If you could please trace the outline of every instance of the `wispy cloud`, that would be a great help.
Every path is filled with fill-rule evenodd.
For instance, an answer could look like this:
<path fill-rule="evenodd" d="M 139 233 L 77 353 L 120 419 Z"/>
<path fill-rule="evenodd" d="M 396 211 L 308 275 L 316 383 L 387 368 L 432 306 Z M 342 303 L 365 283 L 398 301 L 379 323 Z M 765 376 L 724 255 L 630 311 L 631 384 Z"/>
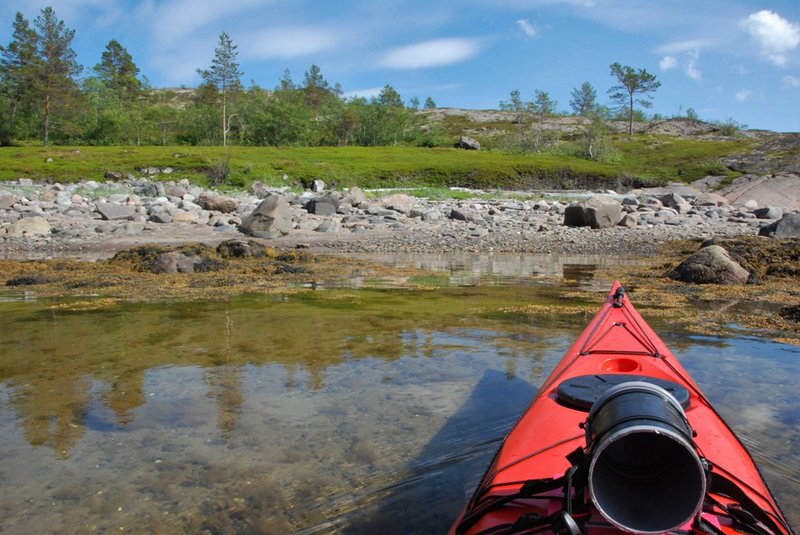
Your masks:
<path fill-rule="evenodd" d="M 790 22 L 777 13 L 767 10 L 763 10 L 753 14 L 739 23 L 760 46 L 762 55 L 771 62 L 779 66 L 785 66 L 787 54 L 797 48 L 800 44 L 800 27 Z"/>
<path fill-rule="evenodd" d="M 459 38 L 451 38 L 426 41 L 394 49 L 387 53 L 379 62 L 380 66 L 396 69 L 416 69 L 438 67 L 466 61 L 479 53 L 481 47 L 479 41 L 475 39 Z"/>
<path fill-rule="evenodd" d="M 701 50 L 711 46 L 715 43 L 709 39 L 692 39 L 673 42 L 661 46 L 656 49 L 656 53 L 668 55 L 672 55 Z"/>
<path fill-rule="evenodd" d="M 533 39 L 539 37 L 540 33 L 539 28 L 526 19 L 520 19 L 515 22 L 515 24 L 528 38 Z"/>
<path fill-rule="evenodd" d="M 734 95 L 735 100 L 739 102 L 744 102 L 753 94 L 751 90 L 747 89 L 743 89 L 739 91 Z"/>
<path fill-rule="evenodd" d="M 212 33 L 214 40 L 223 28 L 219 27 L 225 20 L 233 20 L 236 16 L 258 8 L 264 8 L 274 0 L 169 0 L 156 5 L 152 3 L 145 4 L 145 8 L 154 37 L 163 43 L 179 43 L 185 38 L 194 34 L 202 29 L 214 25 Z"/>
<path fill-rule="evenodd" d="M 239 38 L 241 55 L 241 59 L 252 59 L 289 58 L 305 56 L 329 49 L 337 44 L 340 40 L 339 36 L 329 29 L 324 28 L 296 27 L 294 28 L 264 29 L 246 33 Z"/>
<path fill-rule="evenodd" d="M 786 88 L 800 88 L 800 78 L 789 75 L 782 77 L 783 85 Z"/>

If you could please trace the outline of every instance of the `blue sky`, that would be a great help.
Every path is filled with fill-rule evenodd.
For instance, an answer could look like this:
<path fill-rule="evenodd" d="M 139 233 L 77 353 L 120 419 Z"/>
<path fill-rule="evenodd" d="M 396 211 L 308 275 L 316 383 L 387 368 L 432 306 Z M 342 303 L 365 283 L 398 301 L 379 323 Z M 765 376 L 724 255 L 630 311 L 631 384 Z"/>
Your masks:
<path fill-rule="evenodd" d="M 88 75 L 110 39 L 115 38 L 128 49 L 152 87 L 196 86 L 196 68 L 208 68 L 221 30 L 227 32 L 238 47 L 244 85 L 252 81 L 266 88 L 275 87 L 287 67 L 298 82 L 311 64 L 318 64 L 329 83 L 339 82 L 347 95 L 372 96 L 389 83 L 406 99 L 432 97 L 439 107 L 493 109 L 516 88 L 525 100 L 533 100 L 536 88 L 548 92 L 562 110 L 569 110 L 570 91 L 587 80 L 596 88 L 600 102 L 607 103 L 606 92 L 614 83 L 608 68 L 613 61 L 650 71 L 662 82 L 651 111 L 670 117 L 692 107 L 704 120 L 733 120 L 751 127 L 783 131 L 800 131 L 800 0 L 395 0 L 53 0 L 48 4 L 32 0 L 0 0 L 0 44 L 9 43 L 15 11 L 21 11 L 31 22 L 47 4 L 76 32 L 74 47 Z"/>

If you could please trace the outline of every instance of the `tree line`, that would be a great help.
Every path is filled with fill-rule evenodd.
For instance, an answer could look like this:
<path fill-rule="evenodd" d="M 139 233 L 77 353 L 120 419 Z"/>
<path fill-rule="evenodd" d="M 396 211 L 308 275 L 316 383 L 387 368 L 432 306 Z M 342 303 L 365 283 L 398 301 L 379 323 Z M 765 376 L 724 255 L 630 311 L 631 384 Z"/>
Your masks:
<path fill-rule="evenodd" d="M 431 96 L 422 105 L 416 96 L 406 103 L 394 88 L 387 84 L 375 98 L 344 98 L 341 85 L 328 83 L 317 65 L 311 65 L 300 82 L 295 82 L 287 68 L 275 89 L 265 89 L 253 83 L 245 89 L 237 60 L 238 49 L 226 32 L 221 33 L 209 67 L 196 69 L 203 83 L 195 90 L 168 90 L 151 88 L 125 47 L 114 39 L 108 42 L 98 62 L 86 77 L 71 44 L 76 33 L 57 17 L 52 7 L 45 7 L 31 24 L 19 11 L 15 16 L 11 41 L 0 49 L 0 144 L 37 140 L 45 143 L 103 145 L 128 144 L 142 145 L 205 144 L 342 146 L 347 145 L 375 146 L 401 143 L 428 146 L 447 144 L 451 141 L 443 132 L 422 124 L 416 109 L 437 107 Z M 651 94 L 661 85 L 652 74 L 615 63 L 610 70 L 618 82 L 608 93 L 628 120 L 631 131 L 635 104 L 647 108 Z M 535 101 L 525 103 L 516 89 L 499 107 L 520 114 L 518 124 L 526 136 L 537 133 L 536 119 L 555 113 L 556 104 L 545 91 L 536 91 Z M 594 118 L 600 125 L 612 115 L 609 109 L 597 104 L 595 89 L 587 82 L 573 91 L 570 106 L 575 114 Z"/>

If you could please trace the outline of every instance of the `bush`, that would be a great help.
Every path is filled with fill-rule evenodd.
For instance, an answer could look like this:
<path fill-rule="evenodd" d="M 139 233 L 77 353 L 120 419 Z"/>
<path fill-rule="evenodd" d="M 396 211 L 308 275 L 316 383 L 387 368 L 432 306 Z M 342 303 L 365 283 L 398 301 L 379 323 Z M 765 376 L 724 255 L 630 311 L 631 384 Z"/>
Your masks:
<path fill-rule="evenodd" d="M 226 158 L 217 162 L 205 171 L 210 185 L 215 187 L 223 185 L 227 183 L 231 172 L 230 157 L 226 157 Z"/>
<path fill-rule="evenodd" d="M 713 124 L 719 129 L 718 131 L 720 135 L 731 137 L 737 136 L 742 130 L 746 130 L 748 127 L 748 125 L 739 123 L 732 118 L 728 118 L 727 120 L 723 121 L 714 121 Z"/>

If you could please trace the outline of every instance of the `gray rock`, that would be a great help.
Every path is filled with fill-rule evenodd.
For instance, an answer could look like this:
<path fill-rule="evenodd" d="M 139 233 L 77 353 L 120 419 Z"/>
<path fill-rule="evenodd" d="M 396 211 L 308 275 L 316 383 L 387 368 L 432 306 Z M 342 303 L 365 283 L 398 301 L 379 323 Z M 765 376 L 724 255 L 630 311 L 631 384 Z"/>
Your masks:
<path fill-rule="evenodd" d="M 306 210 L 310 213 L 322 216 L 329 216 L 335 214 L 340 204 L 338 199 L 332 196 L 328 195 L 327 196 L 314 198 L 307 202 L 305 206 Z"/>
<path fill-rule="evenodd" d="M 186 255 L 177 251 L 170 251 L 159 255 L 154 262 L 152 270 L 153 273 L 193 273 L 195 270 L 195 266 L 201 262 L 201 258 L 197 255 Z"/>
<path fill-rule="evenodd" d="M 50 235 L 52 231 L 50 223 L 44 218 L 39 216 L 33 216 L 31 217 L 24 217 L 11 224 L 7 232 L 9 237 L 24 238 L 38 237 Z"/>
<path fill-rule="evenodd" d="M 326 219 L 314 229 L 316 232 L 327 233 L 335 233 L 341 230 L 341 226 L 337 220 L 331 218 Z"/>
<path fill-rule="evenodd" d="M 118 235 L 129 236 L 133 236 L 141 234 L 144 230 L 144 223 L 130 222 L 124 224 L 113 231 L 113 234 Z"/>
<path fill-rule="evenodd" d="M 123 220 L 132 217 L 135 213 L 135 207 L 130 205 L 124 205 L 116 204 L 100 201 L 95 204 L 96 212 L 100 214 L 104 220 Z"/>
<path fill-rule="evenodd" d="M 388 215 L 392 215 L 394 212 L 383 207 L 375 204 L 371 204 L 366 208 L 366 212 L 371 215 L 383 217 Z"/>
<path fill-rule="evenodd" d="M 319 179 L 315 179 L 312 184 L 312 191 L 313 191 L 317 193 L 324 191 L 326 186 L 324 181 Z"/>
<path fill-rule="evenodd" d="M 703 248 L 693 254 L 686 259 L 677 267 L 669 273 L 670 278 L 686 282 L 701 284 L 744 284 L 748 281 L 750 274 L 742 266 L 732 259 L 724 248 L 718 245 L 712 245 Z"/>
<path fill-rule="evenodd" d="M 478 215 L 462 208 L 452 208 L 449 214 L 449 218 L 458 221 L 462 221 L 470 223 L 477 223 L 482 221 L 482 218 Z"/>
<path fill-rule="evenodd" d="M 638 216 L 632 213 L 624 215 L 620 221 L 618 225 L 627 228 L 635 228 L 638 224 Z"/>
<path fill-rule="evenodd" d="M 260 199 L 264 199 L 270 195 L 269 189 L 263 183 L 259 181 L 255 181 L 250 188 L 250 193 L 256 197 Z"/>
<path fill-rule="evenodd" d="M 605 197 L 596 196 L 591 198 L 586 201 L 579 204 L 567 206 L 564 216 L 564 225 L 574 227 L 588 226 L 594 229 L 610 228 L 617 225 L 620 221 L 622 217 L 622 209 L 620 204 L 615 200 Z"/>
<path fill-rule="evenodd" d="M 238 201 L 230 197 L 223 196 L 213 191 L 206 191 L 201 194 L 198 199 L 198 205 L 202 207 L 203 209 L 216 211 L 224 213 L 231 213 L 235 211 L 238 205 Z"/>
<path fill-rule="evenodd" d="M 172 215 L 168 212 L 162 211 L 155 211 L 150 214 L 149 220 L 155 223 L 164 224 L 172 223 L 173 219 Z"/>
<path fill-rule="evenodd" d="M 17 199 L 15 196 L 8 193 L 2 193 L 0 196 L 0 209 L 10 209 L 17 203 Z"/>
<path fill-rule="evenodd" d="M 435 210 L 431 210 L 424 213 L 422 217 L 423 221 L 430 222 L 440 221 L 442 218 L 442 214 Z"/>
<path fill-rule="evenodd" d="M 293 227 L 291 208 L 285 197 L 278 195 L 270 195 L 265 200 L 260 203 L 254 211 L 243 218 L 242 223 L 239 228 L 241 232 L 255 236 L 259 236 L 255 233 L 266 233 L 269 235 L 284 235 L 289 233 Z"/>
<path fill-rule="evenodd" d="M 659 199 L 664 207 L 675 208 L 680 205 L 684 205 L 689 203 L 685 199 L 675 192 L 672 192 L 667 194 L 660 197 Z"/>
<path fill-rule="evenodd" d="M 165 186 L 165 190 L 166 196 L 171 197 L 176 197 L 181 198 L 188 193 L 187 191 L 181 187 L 173 183 Z"/>
<path fill-rule="evenodd" d="M 409 214 L 415 203 L 415 199 L 408 195 L 404 194 L 394 194 L 380 200 L 387 209 L 404 214 Z"/>
<path fill-rule="evenodd" d="M 783 217 L 783 212 L 782 208 L 773 206 L 767 206 L 769 207 L 758 208 L 753 211 L 754 215 L 759 219 L 779 219 Z"/>
<path fill-rule="evenodd" d="M 785 214 L 780 220 L 776 221 L 771 224 L 761 228 L 758 235 L 767 236 L 775 238 L 800 238 L 800 214 Z"/>
<path fill-rule="evenodd" d="M 357 187 L 351 187 L 347 195 L 342 201 L 355 207 L 359 207 L 364 204 L 368 204 L 369 200 L 364 192 L 361 188 Z"/>
<path fill-rule="evenodd" d="M 729 204 L 728 199 L 720 195 L 708 192 L 699 194 L 695 200 L 695 205 L 704 206 L 716 206 L 714 207 L 725 206 Z"/>
<path fill-rule="evenodd" d="M 119 181 L 122 180 L 122 173 L 114 171 L 109 171 L 104 172 L 104 178 L 107 180 Z"/>
<path fill-rule="evenodd" d="M 174 223 L 193 223 L 197 222 L 200 218 L 200 214 L 196 211 L 192 210 L 174 209 L 170 212 Z"/>
<path fill-rule="evenodd" d="M 461 136 L 458 143 L 456 144 L 456 148 L 459 148 L 467 150 L 480 150 L 481 146 L 479 142 L 471 137 L 465 136 Z"/>

